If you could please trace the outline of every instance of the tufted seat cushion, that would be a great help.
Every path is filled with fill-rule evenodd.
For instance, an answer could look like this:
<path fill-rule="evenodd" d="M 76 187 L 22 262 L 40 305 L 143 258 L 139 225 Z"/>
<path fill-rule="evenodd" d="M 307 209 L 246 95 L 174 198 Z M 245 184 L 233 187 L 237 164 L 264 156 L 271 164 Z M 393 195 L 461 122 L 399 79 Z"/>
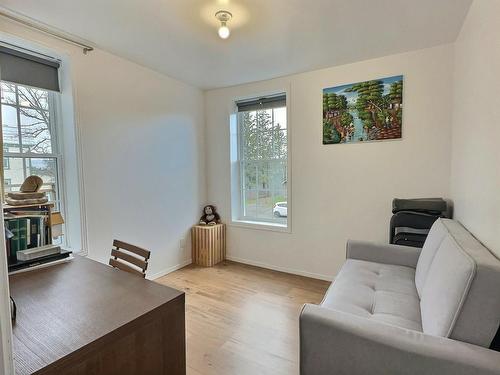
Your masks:
<path fill-rule="evenodd" d="M 327 308 L 351 314 L 403 328 L 422 332 L 420 303 L 415 284 L 415 269 L 409 267 L 385 264 L 353 259 L 348 259 L 327 292 L 321 305 Z"/>

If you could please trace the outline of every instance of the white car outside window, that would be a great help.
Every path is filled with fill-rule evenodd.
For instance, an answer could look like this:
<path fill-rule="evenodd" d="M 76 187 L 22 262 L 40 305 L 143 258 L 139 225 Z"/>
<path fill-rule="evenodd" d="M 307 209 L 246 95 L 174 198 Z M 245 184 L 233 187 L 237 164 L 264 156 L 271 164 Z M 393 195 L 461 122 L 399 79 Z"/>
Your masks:
<path fill-rule="evenodd" d="M 274 207 L 273 212 L 275 217 L 287 217 L 287 202 L 277 202 Z"/>

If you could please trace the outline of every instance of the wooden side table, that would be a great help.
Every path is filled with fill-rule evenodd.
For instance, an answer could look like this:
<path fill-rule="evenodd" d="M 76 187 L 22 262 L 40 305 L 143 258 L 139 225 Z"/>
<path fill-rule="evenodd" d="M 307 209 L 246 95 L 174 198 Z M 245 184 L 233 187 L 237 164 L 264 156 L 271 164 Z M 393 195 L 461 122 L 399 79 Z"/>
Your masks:
<path fill-rule="evenodd" d="M 192 227 L 191 235 L 192 245 L 192 259 L 193 263 L 203 266 L 210 267 L 224 260 L 226 256 L 226 229 L 225 224 L 217 224 L 215 225 L 196 225 Z"/>

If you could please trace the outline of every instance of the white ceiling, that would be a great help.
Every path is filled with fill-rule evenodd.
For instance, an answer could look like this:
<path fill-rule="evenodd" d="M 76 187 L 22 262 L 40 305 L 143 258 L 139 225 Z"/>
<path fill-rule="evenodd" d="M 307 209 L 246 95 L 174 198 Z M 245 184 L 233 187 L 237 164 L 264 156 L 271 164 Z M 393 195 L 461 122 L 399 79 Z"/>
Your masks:
<path fill-rule="evenodd" d="M 175 78 L 205 89 L 226 86 L 255 81 L 437 45 L 454 41 L 459 31 L 472 0 L 0 0 L 0 5 L 87 40 L 96 46 Z M 213 15 L 220 9 L 230 10 L 234 16 L 229 25 L 233 33 L 227 41 L 217 37 L 217 21 Z"/>

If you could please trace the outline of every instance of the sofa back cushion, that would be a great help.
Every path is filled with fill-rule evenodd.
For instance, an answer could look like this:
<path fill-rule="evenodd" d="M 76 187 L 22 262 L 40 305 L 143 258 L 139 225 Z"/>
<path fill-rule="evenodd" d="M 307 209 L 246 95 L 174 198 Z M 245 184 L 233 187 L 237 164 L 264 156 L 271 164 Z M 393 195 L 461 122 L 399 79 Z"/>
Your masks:
<path fill-rule="evenodd" d="M 448 232 L 441 218 L 433 223 L 433 225 L 430 230 L 419 257 L 416 268 L 415 281 L 416 286 L 419 297 L 422 297 L 422 292 L 430 267 L 439 247 L 446 236 Z"/>
<path fill-rule="evenodd" d="M 447 236 L 440 245 L 432 262 L 423 288 L 421 294 L 421 307 L 423 332 L 433 335 L 445 337 L 449 337 L 454 327 L 455 323 L 468 292 L 473 278 L 475 274 L 475 265 L 468 255 L 460 250 L 451 236 Z"/>
<path fill-rule="evenodd" d="M 445 219 L 440 220 L 447 233 L 438 248 L 429 268 L 421 293 L 420 305 L 422 317 L 422 328 L 424 333 L 446 337 L 482 346 L 488 347 L 493 339 L 500 323 L 500 294 L 497 289 L 500 284 L 500 261 L 462 226 L 456 221 Z"/>

